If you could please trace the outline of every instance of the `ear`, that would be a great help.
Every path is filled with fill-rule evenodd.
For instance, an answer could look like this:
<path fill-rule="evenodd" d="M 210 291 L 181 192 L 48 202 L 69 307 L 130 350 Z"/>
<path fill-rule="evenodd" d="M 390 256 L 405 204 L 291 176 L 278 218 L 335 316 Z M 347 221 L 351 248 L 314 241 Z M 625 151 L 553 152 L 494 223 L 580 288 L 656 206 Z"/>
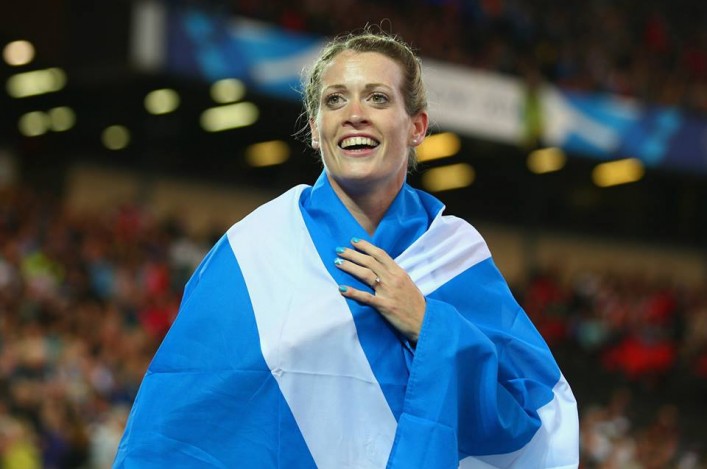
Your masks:
<path fill-rule="evenodd" d="M 309 119 L 309 124 L 311 136 L 311 147 L 316 150 L 320 150 L 320 145 L 318 129 L 316 123 L 314 119 Z"/>
<path fill-rule="evenodd" d="M 428 115 L 426 111 L 422 111 L 412 118 L 412 123 L 410 139 L 410 145 L 415 147 L 421 144 L 427 132 L 429 121 Z"/>

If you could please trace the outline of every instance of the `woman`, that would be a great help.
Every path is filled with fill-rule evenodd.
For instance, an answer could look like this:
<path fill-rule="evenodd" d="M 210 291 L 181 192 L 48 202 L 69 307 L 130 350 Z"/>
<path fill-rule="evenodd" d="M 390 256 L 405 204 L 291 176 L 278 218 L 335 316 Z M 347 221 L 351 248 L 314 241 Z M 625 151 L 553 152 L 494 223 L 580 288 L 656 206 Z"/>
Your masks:
<path fill-rule="evenodd" d="M 388 35 L 366 32 L 334 40 L 325 48 L 305 82 L 305 102 L 313 146 L 321 155 L 325 170 L 313 186 L 297 186 L 234 225 L 206 257 L 186 287 L 180 313 L 151 364 L 138 393 L 116 460 L 116 467 L 307 467 L 336 468 L 577 467 L 577 405 L 547 346 L 512 297 L 478 232 L 462 220 L 441 215 L 443 205 L 431 196 L 405 184 L 408 167 L 429 127 L 420 63 L 405 44 Z"/>

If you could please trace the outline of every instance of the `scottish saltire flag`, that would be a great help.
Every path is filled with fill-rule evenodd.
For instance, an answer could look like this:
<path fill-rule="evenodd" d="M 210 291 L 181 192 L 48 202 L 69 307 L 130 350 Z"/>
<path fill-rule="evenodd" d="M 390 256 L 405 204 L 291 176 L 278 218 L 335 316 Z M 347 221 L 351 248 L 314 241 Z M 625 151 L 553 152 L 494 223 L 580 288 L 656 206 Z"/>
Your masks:
<path fill-rule="evenodd" d="M 297 186 L 234 225 L 209 253 L 187 284 L 180 312 L 144 377 L 115 460 L 115 468 L 215 467 L 220 468 L 569 468 L 578 466 L 578 420 L 575 400 L 548 348 L 515 300 L 493 263 L 486 244 L 476 230 L 460 219 L 442 215 L 443 205 L 431 196 L 404 185 L 372 238 L 356 223 L 322 175 L 313 187 Z M 427 298 L 427 309 L 419 340 L 414 349 L 373 309 L 340 296 L 338 284 L 369 288 L 333 265 L 336 246 L 349 246 L 352 236 L 366 239 L 387 251 L 409 274 Z"/>

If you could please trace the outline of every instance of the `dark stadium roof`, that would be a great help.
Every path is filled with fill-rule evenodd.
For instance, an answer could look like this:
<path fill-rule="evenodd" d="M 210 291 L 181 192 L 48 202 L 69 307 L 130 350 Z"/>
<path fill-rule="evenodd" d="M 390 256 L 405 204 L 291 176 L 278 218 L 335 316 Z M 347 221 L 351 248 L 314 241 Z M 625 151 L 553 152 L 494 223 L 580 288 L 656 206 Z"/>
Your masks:
<path fill-rule="evenodd" d="M 311 151 L 294 138 L 302 108 L 296 104 L 250 93 L 247 98 L 260 106 L 261 116 L 257 125 L 215 134 L 206 133 L 196 124 L 208 98 L 207 84 L 176 77 L 137 73 L 128 63 L 130 2 L 46 1 L 8 2 L 0 16 L 0 43 L 20 39 L 32 40 L 38 52 L 34 63 L 20 70 L 47 67 L 63 67 L 69 78 L 67 88 L 55 94 L 12 100 L 4 91 L 0 96 L 0 147 L 10 148 L 18 156 L 25 180 L 60 190 L 62 180 L 56 176 L 75 162 L 84 160 L 145 171 L 158 175 L 187 175 L 245 186 L 282 189 L 298 183 L 314 181 L 321 168 Z M 597 161 L 571 157 L 566 168 L 556 174 L 534 175 L 526 168 L 526 149 L 464 137 L 461 152 L 453 159 L 472 163 L 478 176 L 471 187 L 438 194 L 454 213 L 464 217 L 509 223 L 531 230 L 544 227 L 650 240 L 666 240 L 672 243 L 704 247 L 707 242 L 707 176 L 652 169 L 637 183 L 603 189 L 593 186 L 589 175 Z M 23 137 L 17 130 L 17 118 L 27 111 L 70 105 L 77 114 L 76 127 L 67 132 L 47 134 L 39 137 Z M 251 168 L 244 163 L 244 149 L 249 143 L 278 138 L 291 142 L 292 156 L 285 165 L 267 168 Z M 183 101 L 178 113 L 155 117 L 144 112 L 142 100 L 147 91 L 168 85 L 179 92 Z M 128 149 L 117 153 L 105 149 L 98 138 L 102 127 L 120 122 L 133 128 L 133 141 Z M 0 67 L 2 83 L 16 70 L 3 63 Z M 409 177 L 413 184 L 419 182 L 419 171 Z"/>

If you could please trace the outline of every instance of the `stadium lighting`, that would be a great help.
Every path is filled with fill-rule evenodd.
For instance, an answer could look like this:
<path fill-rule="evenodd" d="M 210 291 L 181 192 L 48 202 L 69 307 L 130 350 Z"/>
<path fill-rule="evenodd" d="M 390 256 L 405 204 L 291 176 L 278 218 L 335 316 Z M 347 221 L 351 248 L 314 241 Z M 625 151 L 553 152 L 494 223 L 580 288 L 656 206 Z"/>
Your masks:
<path fill-rule="evenodd" d="M 18 122 L 18 128 L 21 134 L 28 137 L 36 137 L 44 134 L 49 130 L 50 122 L 49 116 L 45 113 L 41 111 L 32 111 L 21 116 Z"/>
<path fill-rule="evenodd" d="M 128 129 L 121 125 L 113 125 L 106 128 L 102 133 L 101 139 L 105 147 L 111 150 L 120 150 L 125 148 L 130 142 L 130 133 Z"/>
<path fill-rule="evenodd" d="M 180 103 L 180 96 L 174 89 L 159 89 L 149 92 L 144 99 L 144 105 L 146 109 L 150 114 L 159 115 L 170 113 L 176 110 Z"/>
<path fill-rule="evenodd" d="M 461 143 L 460 139 L 456 134 L 449 132 L 444 132 L 438 134 L 427 136 L 417 148 L 417 157 L 420 162 L 443 158 L 452 156 L 458 153 L 461 147 Z"/>
<path fill-rule="evenodd" d="M 6 85 L 6 89 L 9 95 L 14 98 L 21 98 L 59 91 L 66 85 L 67 80 L 65 72 L 59 68 L 48 68 L 50 69 L 38 70 L 15 74 L 9 78 Z"/>
<path fill-rule="evenodd" d="M 222 104 L 235 102 L 241 99 L 245 93 L 245 86 L 240 80 L 233 78 L 219 80 L 213 83 L 210 88 L 210 95 L 215 102 Z"/>
<path fill-rule="evenodd" d="M 566 157 L 564 153 L 561 149 L 553 147 L 534 150 L 528 155 L 527 164 L 528 168 L 535 174 L 542 174 L 557 171 L 563 168 L 566 162 Z"/>
<path fill-rule="evenodd" d="M 252 144 L 247 148 L 245 153 L 246 161 L 250 166 L 257 167 L 263 167 L 281 164 L 288 160 L 290 155 L 290 148 L 284 141 L 278 140 Z"/>
<path fill-rule="evenodd" d="M 76 119 L 74 111 L 70 107 L 64 106 L 58 107 L 48 110 L 49 124 L 50 129 L 56 132 L 62 132 L 71 129 L 75 124 Z"/>
<path fill-rule="evenodd" d="M 62 132 L 68 130 L 74 126 L 75 122 L 75 115 L 72 109 L 65 106 L 50 109 L 48 112 L 38 111 L 29 112 L 21 116 L 18 122 L 18 128 L 21 134 L 25 136 L 32 137 L 43 135 L 49 131 Z"/>
<path fill-rule="evenodd" d="M 643 165 L 640 160 L 633 158 L 626 159 L 602 163 L 596 166 L 592 173 L 593 182 L 600 187 L 607 187 L 634 182 L 640 180 L 643 176 L 645 172 Z"/>
<path fill-rule="evenodd" d="M 475 178 L 475 172 L 472 166 L 465 163 L 460 163 L 451 165 L 429 169 L 422 176 L 421 182 L 425 189 L 432 192 L 438 192 L 467 187 L 471 185 Z"/>
<path fill-rule="evenodd" d="M 18 40 L 8 43 L 3 50 L 3 58 L 8 65 L 13 66 L 20 66 L 28 64 L 34 59 L 35 53 L 35 48 L 29 41 L 23 40 Z"/>
<path fill-rule="evenodd" d="M 256 122 L 259 116 L 259 110 L 255 104 L 248 102 L 241 102 L 232 104 L 210 108 L 206 110 L 202 113 L 200 121 L 203 129 L 209 132 L 215 132 L 227 130 L 251 125 Z"/>

